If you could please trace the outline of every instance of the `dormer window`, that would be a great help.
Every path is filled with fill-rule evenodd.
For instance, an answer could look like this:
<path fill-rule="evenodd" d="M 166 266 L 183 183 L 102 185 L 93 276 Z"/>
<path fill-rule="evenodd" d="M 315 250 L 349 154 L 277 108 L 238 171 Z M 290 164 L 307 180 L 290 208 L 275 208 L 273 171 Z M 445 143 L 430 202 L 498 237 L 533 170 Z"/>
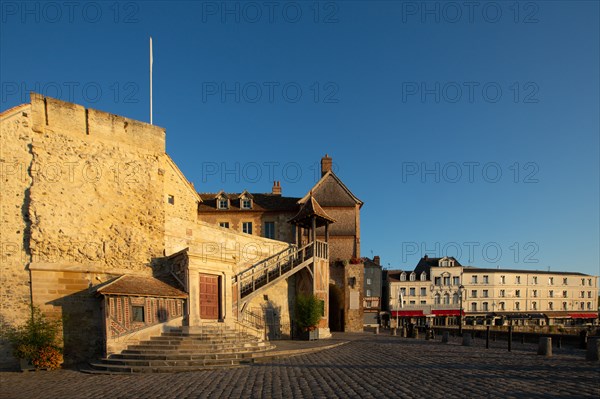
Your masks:
<path fill-rule="evenodd" d="M 426 281 L 426 272 L 422 272 L 420 276 L 420 281 Z"/>
<path fill-rule="evenodd" d="M 218 209 L 228 209 L 229 207 L 229 200 L 226 198 L 221 198 L 217 200 L 218 204 Z"/>
<path fill-rule="evenodd" d="M 404 272 L 402 272 L 400 276 L 400 281 L 406 281 L 406 273 Z"/>
<path fill-rule="evenodd" d="M 240 205 L 240 209 L 248 210 L 253 208 L 253 196 L 246 190 L 239 195 Z"/>
<path fill-rule="evenodd" d="M 413 271 L 410 275 L 410 281 L 415 281 L 416 277 L 416 275 Z"/>

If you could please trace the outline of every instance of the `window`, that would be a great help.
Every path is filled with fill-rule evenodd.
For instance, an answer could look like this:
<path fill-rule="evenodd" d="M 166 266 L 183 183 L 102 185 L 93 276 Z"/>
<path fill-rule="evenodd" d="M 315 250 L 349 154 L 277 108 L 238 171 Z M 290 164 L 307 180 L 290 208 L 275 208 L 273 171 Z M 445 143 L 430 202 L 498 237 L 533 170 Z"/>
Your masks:
<path fill-rule="evenodd" d="M 167 200 L 169 204 L 174 205 L 175 203 L 175 199 L 173 195 L 168 195 L 168 199 Z"/>
<path fill-rule="evenodd" d="M 515 279 L 515 284 L 520 284 L 521 282 L 521 278 L 520 276 L 516 276 Z"/>
<path fill-rule="evenodd" d="M 477 312 L 477 303 L 473 302 L 472 304 L 471 302 L 471 310 L 475 312 L 476 310 Z"/>
<path fill-rule="evenodd" d="M 414 296 L 416 295 L 416 291 L 414 287 L 409 289 L 409 294 L 410 296 Z"/>
<path fill-rule="evenodd" d="M 372 293 L 370 289 L 367 289 L 366 291 L 366 295 L 367 297 L 371 297 L 372 295 Z"/>
<path fill-rule="evenodd" d="M 538 282 L 537 276 L 533 276 L 532 279 L 532 284 L 537 284 Z"/>
<path fill-rule="evenodd" d="M 252 200 L 250 199 L 242 199 L 241 204 L 242 205 L 241 208 L 244 209 L 252 209 Z"/>
<path fill-rule="evenodd" d="M 426 305 L 427 301 L 425 300 L 421 300 L 420 303 L 422 305 Z"/>
<path fill-rule="evenodd" d="M 400 290 L 401 293 L 404 297 L 406 294 L 406 288 L 404 287 L 403 286 Z"/>
<path fill-rule="evenodd" d="M 499 310 L 504 311 L 505 309 L 505 302 L 499 302 Z"/>
<path fill-rule="evenodd" d="M 472 290 L 471 293 L 471 297 L 473 298 L 477 298 L 477 290 Z"/>
<path fill-rule="evenodd" d="M 562 310 L 567 310 L 567 302 L 562 302 Z"/>
<path fill-rule="evenodd" d="M 453 285 L 458 285 L 456 286 L 460 285 L 460 277 L 456 276 L 454 277 L 453 278 Z"/>
<path fill-rule="evenodd" d="M 443 304 L 447 305 L 448 303 L 449 305 L 450 299 L 449 294 L 447 293 L 445 293 L 443 299 Z"/>
<path fill-rule="evenodd" d="M 515 310 L 520 310 L 520 304 L 519 302 L 515 302 L 514 307 L 515 305 Z"/>
<path fill-rule="evenodd" d="M 228 199 L 224 198 L 222 198 L 218 200 L 218 209 L 228 209 L 229 207 L 229 203 Z"/>
<path fill-rule="evenodd" d="M 483 298 L 487 298 L 489 295 L 489 294 L 488 290 L 483 290 L 482 292 L 482 296 Z"/>
<path fill-rule="evenodd" d="M 515 297 L 520 297 L 520 290 L 515 290 Z"/>
<path fill-rule="evenodd" d="M 549 310 L 553 310 L 553 302 L 549 302 L 548 304 L 548 308 Z"/>
<path fill-rule="evenodd" d="M 584 307 L 585 303 L 583 302 L 580 303 L 580 308 L 581 310 L 585 310 L 585 305 Z"/>
<path fill-rule="evenodd" d="M 265 222 L 264 225 L 264 230 L 263 234 L 265 238 L 275 239 L 275 223 L 273 222 Z"/>
<path fill-rule="evenodd" d="M 426 281 L 427 279 L 427 274 L 424 272 L 422 272 L 420 276 L 420 280 L 422 281 Z"/>
<path fill-rule="evenodd" d="M 591 286 L 592 286 L 592 279 L 590 279 L 592 278 L 588 279 L 588 285 Z"/>
<path fill-rule="evenodd" d="M 488 311 L 488 302 L 483 302 L 482 305 L 482 311 Z"/>
<path fill-rule="evenodd" d="M 500 289 L 499 296 L 501 297 L 505 297 L 505 291 L 503 288 L 501 291 Z"/>
<path fill-rule="evenodd" d="M 415 281 L 416 277 L 416 275 L 413 271 L 410 275 L 410 281 Z"/>
<path fill-rule="evenodd" d="M 587 302 L 587 309 L 590 310 L 592 309 L 592 304 L 591 302 Z"/>
<path fill-rule="evenodd" d="M 243 233 L 250 234 L 252 234 L 252 222 L 243 222 L 242 227 L 242 229 Z"/>
<path fill-rule="evenodd" d="M 537 304 L 534 300 L 531 304 L 532 310 L 537 310 Z"/>
<path fill-rule="evenodd" d="M 473 284 L 477 284 L 478 280 L 478 276 L 477 275 L 473 275 L 471 278 L 471 283 Z"/>
<path fill-rule="evenodd" d="M 563 285 L 567 285 L 568 283 L 568 278 L 563 278 Z"/>
<path fill-rule="evenodd" d="M 551 298 L 555 297 L 554 296 L 554 292 L 553 290 L 549 290 L 548 296 Z"/>
<path fill-rule="evenodd" d="M 142 322 L 142 324 L 145 320 L 144 314 L 144 306 L 132 306 L 132 314 L 131 312 L 133 322 Z"/>
<path fill-rule="evenodd" d="M 585 291 L 581 291 L 580 294 L 580 298 L 584 298 L 585 296 Z"/>
<path fill-rule="evenodd" d="M 537 297 L 537 290 L 532 290 L 532 295 L 533 297 Z"/>
<path fill-rule="evenodd" d="M 448 276 L 449 277 L 444 277 L 443 279 L 443 283 L 444 285 L 449 286 L 450 284 L 450 277 Z"/>
<path fill-rule="evenodd" d="M 505 276 L 503 275 L 501 276 L 500 277 L 500 284 L 505 284 Z"/>
<path fill-rule="evenodd" d="M 553 277 L 549 277 L 548 279 L 548 283 L 549 285 L 553 285 L 554 281 Z"/>
<path fill-rule="evenodd" d="M 453 304 L 457 304 L 459 301 L 459 297 L 458 293 L 454 293 L 453 295 L 452 302 Z"/>
<path fill-rule="evenodd" d="M 367 278 L 366 280 L 366 284 L 368 285 L 372 284 L 372 282 L 371 278 Z"/>
<path fill-rule="evenodd" d="M 437 286 L 441 286 L 441 277 L 435 277 L 434 280 L 434 284 Z"/>
<path fill-rule="evenodd" d="M 568 296 L 568 292 L 565 290 L 564 289 L 562 296 L 564 297 L 562 298 L 567 298 Z"/>
<path fill-rule="evenodd" d="M 406 281 L 406 273 L 404 272 L 402 272 L 400 276 L 400 281 Z"/>
<path fill-rule="evenodd" d="M 440 294 L 438 293 L 436 293 L 434 297 L 434 304 L 438 305 L 439 303 L 440 305 L 440 299 L 441 301 Z"/>
<path fill-rule="evenodd" d="M 592 291 L 588 291 L 587 296 L 588 298 L 592 298 Z"/>
<path fill-rule="evenodd" d="M 483 284 L 488 284 L 489 282 L 489 277 L 488 275 L 484 275 L 483 278 Z"/>
<path fill-rule="evenodd" d="M 426 288 L 422 287 L 420 290 L 420 294 L 421 296 L 425 296 L 427 295 L 426 290 Z"/>
<path fill-rule="evenodd" d="M 584 286 L 585 286 L 585 278 L 582 278 L 581 281 L 581 285 Z"/>
<path fill-rule="evenodd" d="M 411 305 L 415 305 L 416 303 L 416 301 L 414 300 L 412 300 L 408 303 Z"/>

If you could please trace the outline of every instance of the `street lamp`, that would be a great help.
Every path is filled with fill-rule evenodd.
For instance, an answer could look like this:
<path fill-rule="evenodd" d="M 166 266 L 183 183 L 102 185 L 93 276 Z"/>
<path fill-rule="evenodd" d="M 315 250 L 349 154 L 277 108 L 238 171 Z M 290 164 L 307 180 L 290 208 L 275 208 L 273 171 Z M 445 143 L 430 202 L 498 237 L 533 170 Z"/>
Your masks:
<path fill-rule="evenodd" d="M 459 319 L 459 336 L 462 336 L 463 316 L 463 291 L 465 287 L 461 284 L 458 288 L 459 297 L 460 302 Z"/>

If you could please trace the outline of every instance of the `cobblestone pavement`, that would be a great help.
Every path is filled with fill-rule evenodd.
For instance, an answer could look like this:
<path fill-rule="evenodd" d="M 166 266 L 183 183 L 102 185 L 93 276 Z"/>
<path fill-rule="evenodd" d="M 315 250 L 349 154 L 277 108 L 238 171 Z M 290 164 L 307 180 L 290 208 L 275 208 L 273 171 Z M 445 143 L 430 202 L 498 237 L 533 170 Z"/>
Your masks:
<path fill-rule="evenodd" d="M 496 342 L 492 349 L 485 350 L 483 340 L 475 340 L 475 346 L 463 347 L 458 344 L 458 338 L 453 338 L 447 346 L 439 342 L 392 337 L 388 334 L 364 334 L 338 334 L 336 338 L 348 339 L 350 343 L 320 352 L 273 360 L 242 368 L 173 374 L 89 375 L 70 370 L 22 373 L 0 373 L 0 398 L 149 398 L 261 397 L 268 398 L 383 398 L 387 397 L 426 398 L 549 398 L 600 397 L 600 363 L 586 361 L 584 350 L 562 349 L 554 356 L 549 358 L 536 355 L 534 344 L 514 344 L 512 352 L 506 352 L 506 342 Z"/>

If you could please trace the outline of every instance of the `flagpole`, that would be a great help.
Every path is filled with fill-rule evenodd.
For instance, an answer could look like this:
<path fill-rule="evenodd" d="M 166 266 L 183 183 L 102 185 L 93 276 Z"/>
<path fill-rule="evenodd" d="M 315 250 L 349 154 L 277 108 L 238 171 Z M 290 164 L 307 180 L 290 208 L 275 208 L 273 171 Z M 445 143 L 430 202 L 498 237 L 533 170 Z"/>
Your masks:
<path fill-rule="evenodd" d="M 153 124 L 153 90 L 152 77 L 153 71 L 152 73 L 153 63 L 153 54 L 152 37 L 150 37 L 150 124 Z"/>

